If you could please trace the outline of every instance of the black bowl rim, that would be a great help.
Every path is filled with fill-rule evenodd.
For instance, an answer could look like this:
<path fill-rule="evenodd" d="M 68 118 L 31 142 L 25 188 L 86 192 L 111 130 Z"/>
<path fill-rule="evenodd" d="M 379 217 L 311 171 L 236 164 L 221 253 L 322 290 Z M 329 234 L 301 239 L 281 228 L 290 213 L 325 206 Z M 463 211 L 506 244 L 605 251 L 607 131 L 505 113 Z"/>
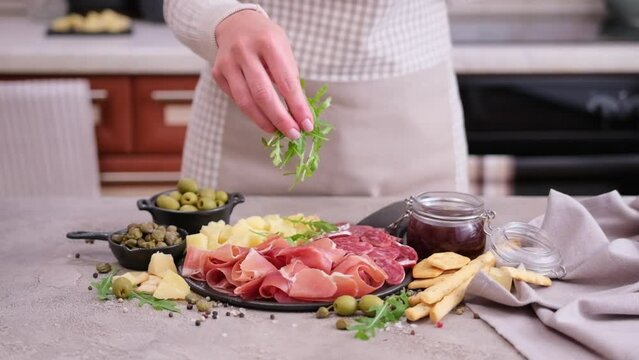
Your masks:
<path fill-rule="evenodd" d="M 227 210 L 230 206 L 231 209 L 236 205 L 244 201 L 244 195 L 238 192 L 227 192 L 229 197 L 229 201 L 225 205 L 209 210 L 200 210 L 188 212 L 161 208 L 155 205 L 155 200 L 160 196 L 177 190 L 177 188 L 171 189 L 157 193 L 148 198 L 148 204 L 149 210 L 151 209 L 168 213 L 172 214 L 191 215 L 204 215 L 213 214 Z M 239 196 L 243 201 L 236 203 L 230 201 L 233 196 Z"/>
<path fill-rule="evenodd" d="M 115 246 L 122 248 L 127 252 L 131 253 L 148 251 L 151 252 L 164 252 L 160 250 L 171 250 L 178 249 L 186 246 L 186 236 L 189 235 L 187 231 L 181 228 L 177 228 L 178 233 L 182 236 L 183 240 L 181 243 L 160 248 L 160 247 L 146 249 L 144 248 L 128 248 L 127 246 L 117 243 L 112 240 L 112 236 L 115 234 L 123 234 L 127 232 L 127 229 L 121 229 L 113 232 L 109 235 L 108 240 L 109 244 Z M 171 226 L 169 225 L 160 225 L 163 226 Z"/>

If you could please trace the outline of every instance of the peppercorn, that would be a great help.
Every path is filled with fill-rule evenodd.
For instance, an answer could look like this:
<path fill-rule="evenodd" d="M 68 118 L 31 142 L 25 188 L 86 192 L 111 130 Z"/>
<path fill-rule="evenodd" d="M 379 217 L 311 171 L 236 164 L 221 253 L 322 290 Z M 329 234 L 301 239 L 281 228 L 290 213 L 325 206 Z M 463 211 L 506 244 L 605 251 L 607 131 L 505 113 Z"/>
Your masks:
<path fill-rule="evenodd" d="M 441 321 L 437 321 L 436 323 L 436 327 L 438 328 L 442 328 L 443 327 L 443 323 Z"/>
<path fill-rule="evenodd" d="M 75 256 L 76 259 L 80 258 L 80 254 L 78 253 L 76 253 Z"/>
<path fill-rule="evenodd" d="M 240 313 L 239 316 L 240 318 L 244 318 L 245 316 L 245 314 L 244 313 Z"/>
<path fill-rule="evenodd" d="M 93 278 L 98 278 L 98 273 L 93 273 Z"/>
<path fill-rule="evenodd" d="M 475 313 L 473 315 L 474 320 L 475 319 L 480 319 L 480 318 L 479 314 Z"/>
<path fill-rule="evenodd" d="M 201 322 L 200 320 L 196 320 L 195 323 L 196 326 L 200 326 Z"/>
<path fill-rule="evenodd" d="M 410 335 L 415 335 L 415 330 L 411 330 Z"/>
<path fill-rule="evenodd" d="M 273 320 L 275 319 L 275 315 L 274 314 L 270 314 L 270 319 Z"/>
<path fill-rule="evenodd" d="M 215 319 L 214 320 L 218 318 L 218 316 L 216 312 L 215 314 L 213 314 L 211 315 L 211 319 Z"/>
<path fill-rule="evenodd" d="M 230 316 L 232 314 L 230 312 L 226 312 L 226 316 Z"/>
<path fill-rule="evenodd" d="M 168 316 L 172 318 L 174 316 L 172 312 L 169 312 Z"/>
<path fill-rule="evenodd" d="M 88 289 L 89 291 L 93 290 L 92 286 L 88 286 Z"/>
<path fill-rule="evenodd" d="M 227 302 L 226 304 L 225 302 L 223 305 L 224 308 L 227 308 L 228 306 Z"/>
<path fill-rule="evenodd" d="M 193 305 L 191 304 L 187 304 L 187 308 L 188 310 L 192 310 L 193 309 Z"/>
<path fill-rule="evenodd" d="M 218 313 L 218 312 L 214 310 L 213 312 L 212 310 L 212 315 L 217 317 Z"/>

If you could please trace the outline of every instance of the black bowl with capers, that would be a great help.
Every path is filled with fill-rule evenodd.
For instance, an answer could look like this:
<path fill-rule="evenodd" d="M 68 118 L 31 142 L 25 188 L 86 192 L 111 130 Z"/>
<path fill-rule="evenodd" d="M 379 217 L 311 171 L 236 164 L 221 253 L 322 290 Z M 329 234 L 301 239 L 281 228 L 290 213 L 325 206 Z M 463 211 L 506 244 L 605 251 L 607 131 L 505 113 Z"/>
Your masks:
<path fill-rule="evenodd" d="M 111 233 L 107 232 L 100 232 L 78 231 L 67 233 L 67 238 L 71 239 L 98 240 L 108 241 L 110 250 L 122 266 L 128 269 L 141 271 L 147 269 L 152 255 L 157 252 L 160 252 L 172 255 L 176 262 L 184 255 L 186 247 L 186 238 L 187 234 L 186 230 L 172 226 L 162 226 L 150 222 L 142 224 L 131 224 L 125 229 Z"/>
<path fill-rule="evenodd" d="M 171 224 L 185 230 L 190 234 L 194 234 L 199 232 L 202 226 L 207 225 L 209 222 L 222 220 L 226 223 L 229 223 L 230 217 L 233 210 L 236 205 L 245 202 L 244 196 L 239 193 L 229 193 L 227 203 L 209 210 L 184 211 L 162 208 L 156 205 L 158 198 L 164 195 L 168 196 L 178 190 L 176 188 L 153 195 L 150 199 L 141 199 L 137 201 L 138 210 L 148 211 L 152 216 L 154 222 L 158 224 L 165 225 Z"/>

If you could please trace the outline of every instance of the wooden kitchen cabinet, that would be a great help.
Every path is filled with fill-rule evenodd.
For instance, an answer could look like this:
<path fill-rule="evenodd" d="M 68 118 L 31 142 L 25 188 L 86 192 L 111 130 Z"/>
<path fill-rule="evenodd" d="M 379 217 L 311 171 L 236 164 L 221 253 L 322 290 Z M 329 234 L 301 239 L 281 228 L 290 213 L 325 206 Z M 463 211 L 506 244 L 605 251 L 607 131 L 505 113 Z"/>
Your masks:
<path fill-rule="evenodd" d="M 190 116 L 191 103 L 198 79 L 198 76 L 143 76 L 121 75 L 71 76 L 55 74 L 47 75 L 23 75 L 0 75 L 0 79 L 7 80 L 70 78 L 83 78 L 89 81 L 95 118 L 100 171 L 103 182 L 132 183 L 170 182 L 177 179 L 180 168 L 187 123 Z"/>

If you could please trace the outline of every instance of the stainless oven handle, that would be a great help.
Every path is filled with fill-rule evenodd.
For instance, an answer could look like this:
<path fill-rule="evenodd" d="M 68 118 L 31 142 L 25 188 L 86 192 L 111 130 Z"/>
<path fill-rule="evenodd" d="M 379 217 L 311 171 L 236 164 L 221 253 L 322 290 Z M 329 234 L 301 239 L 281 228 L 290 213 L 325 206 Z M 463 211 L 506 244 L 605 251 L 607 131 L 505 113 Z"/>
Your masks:
<path fill-rule="evenodd" d="M 150 95 L 151 99 L 158 102 L 189 102 L 193 101 L 195 91 L 191 90 L 153 90 Z"/>

